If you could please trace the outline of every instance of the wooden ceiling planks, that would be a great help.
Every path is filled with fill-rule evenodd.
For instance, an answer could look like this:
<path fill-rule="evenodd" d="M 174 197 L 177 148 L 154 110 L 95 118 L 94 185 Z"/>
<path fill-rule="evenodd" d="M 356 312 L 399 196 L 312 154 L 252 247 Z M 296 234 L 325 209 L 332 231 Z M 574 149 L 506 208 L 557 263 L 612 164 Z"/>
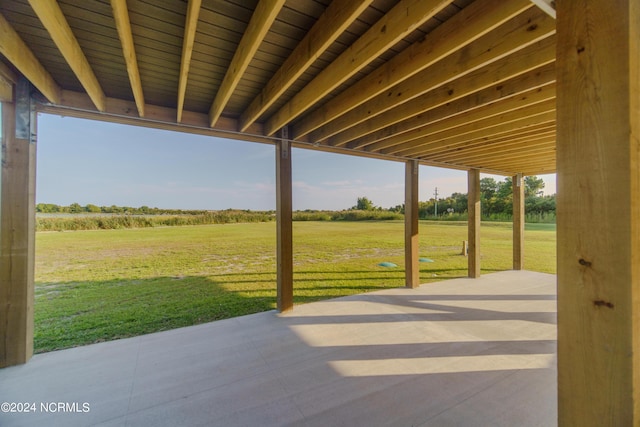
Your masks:
<path fill-rule="evenodd" d="M 401 160 L 412 158 L 462 169 L 481 168 L 506 174 L 555 170 L 555 75 L 555 21 L 527 0 L 433 0 L 429 2 L 409 0 L 370 0 L 361 3 L 342 0 L 275 0 L 277 13 L 272 13 L 246 51 L 241 42 L 257 29 L 249 24 L 271 0 L 99 0 L 88 2 L 65 0 L 0 0 L 0 14 L 44 70 L 35 74 L 50 76 L 54 88 L 65 93 L 61 100 L 49 89 L 50 108 L 94 109 L 116 115 L 126 113 L 126 120 L 132 120 L 130 104 L 141 118 L 151 111 L 153 123 L 165 122 L 167 128 L 200 121 L 211 109 L 212 131 L 237 132 L 230 136 L 263 141 L 285 124 L 291 125 L 294 143 L 312 144 L 318 149 Z M 53 41 L 47 16 L 40 19 L 35 12 L 44 6 L 58 7 L 80 50 L 67 59 L 60 52 L 70 49 L 71 42 Z M 29 67 L 2 54 L 0 60 L 24 73 Z M 398 11 L 410 4 L 431 12 L 400 15 Z M 45 84 L 33 76 L 32 82 L 44 92 Z M 81 96 L 84 92 L 94 99 L 93 107 Z M 100 89 L 109 102 L 101 105 Z"/>

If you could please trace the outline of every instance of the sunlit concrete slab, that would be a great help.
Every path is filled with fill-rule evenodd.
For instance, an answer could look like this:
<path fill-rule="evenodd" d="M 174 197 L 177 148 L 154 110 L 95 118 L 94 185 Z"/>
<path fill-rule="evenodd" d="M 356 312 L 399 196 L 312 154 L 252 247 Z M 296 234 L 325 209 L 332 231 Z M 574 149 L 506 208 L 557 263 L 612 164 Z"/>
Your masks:
<path fill-rule="evenodd" d="M 478 279 L 454 279 L 413 289 L 392 289 L 303 305 L 286 314 L 268 312 L 155 334 L 37 355 L 28 364 L 0 370 L 0 402 L 16 403 L 9 410 L 28 407 L 29 413 L 0 412 L 0 426 L 288 426 L 556 426 L 556 276 L 541 273 L 508 271 L 486 275 Z"/>

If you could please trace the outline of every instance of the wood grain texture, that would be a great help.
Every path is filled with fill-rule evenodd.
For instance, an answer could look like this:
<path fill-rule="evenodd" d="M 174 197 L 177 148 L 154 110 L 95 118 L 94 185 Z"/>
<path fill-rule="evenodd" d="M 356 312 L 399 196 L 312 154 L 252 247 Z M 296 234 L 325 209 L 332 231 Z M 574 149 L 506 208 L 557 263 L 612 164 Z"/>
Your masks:
<path fill-rule="evenodd" d="M 312 133 L 310 139 L 314 141 L 321 141 L 335 134 L 365 121 L 378 122 L 378 117 L 384 113 L 390 112 L 395 113 L 395 123 L 422 112 L 407 110 L 402 107 L 424 96 L 431 97 L 434 91 L 442 86 L 457 80 L 463 87 L 459 93 L 455 87 L 450 87 L 447 92 L 451 101 L 465 95 L 464 82 L 467 86 L 467 95 L 471 91 L 468 87 L 474 85 L 473 76 L 465 77 L 477 70 L 488 67 L 484 75 L 493 77 L 502 76 L 506 79 L 515 75 L 521 74 L 536 68 L 543 64 L 553 62 L 555 58 L 554 39 L 527 49 L 538 40 L 552 39 L 555 31 L 554 21 L 532 8 L 468 45 L 426 68 L 420 72 L 371 99 Z M 486 83 L 486 76 L 484 81 L 476 82 L 475 91 L 497 82 Z M 511 65 L 511 74 L 507 65 Z M 508 56 L 514 56 L 503 61 Z"/>
<path fill-rule="evenodd" d="M 114 17 L 120 40 L 131 87 L 136 104 L 139 116 L 144 117 L 145 102 L 135 49 L 132 32 L 126 0 L 111 0 L 111 4 L 113 11 Z"/>
<path fill-rule="evenodd" d="M 522 174 L 517 174 L 512 177 L 513 201 L 513 270 L 524 270 L 524 235 L 525 213 L 524 199 L 525 191 L 524 179 Z"/>
<path fill-rule="evenodd" d="M 471 279 L 480 277 L 480 235 L 481 217 L 480 194 L 480 171 L 477 169 L 468 170 L 468 275 Z"/>
<path fill-rule="evenodd" d="M 0 188 L 0 368 L 25 363 L 30 359 L 33 353 L 33 335 L 34 331 L 33 318 L 34 295 L 35 241 L 35 177 L 36 151 L 35 142 L 30 139 L 31 129 L 35 129 L 35 114 L 31 114 L 29 97 L 30 85 L 23 78 L 16 86 L 16 99 L 14 103 L 2 103 L 2 150 Z M 16 119 L 18 115 L 22 124 L 22 132 L 16 132 Z M 26 130 L 28 135 L 18 135 Z"/>
<path fill-rule="evenodd" d="M 262 90 L 240 117 L 240 131 L 244 131 L 252 123 L 268 108 L 294 83 L 297 78 L 311 66 L 370 4 L 373 0 L 355 2 L 351 0 L 335 0 L 330 3 L 326 10 L 313 27 L 305 36 Z"/>
<path fill-rule="evenodd" d="M 0 12 L 0 53 L 4 56 L 42 92 L 50 101 L 56 103 L 60 102 L 61 90 L 50 74 L 45 68 L 3 15 Z"/>
<path fill-rule="evenodd" d="M 58 48 L 82 85 L 89 95 L 98 111 L 104 111 L 105 107 L 105 95 L 91 67 L 65 17 L 59 6 L 55 0 L 28 0 L 31 6 L 44 26 L 47 30 Z"/>
<path fill-rule="evenodd" d="M 177 112 L 177 121 L 181 123 L 184 106 L 184 103 L 189 72 L 194 45 L 196 31 L 202 0 L 189 0 L 187 11 L 187 15 L 185 19 L 185 26 L 184 30 L 182 52 L 180 64 L 180 71 L 178 91 Z"/>
<path fill-rule="evenodd" d="M 305 111 L 320 99 L 351 77 L 370 63 L 378 56 L 397 43 L 408 34 L 427 21 L 449 4 L 451 0 L 401 0 L 393 9 L 377 22 L 361 37 L 356 41 L 342 54 L 300 91 L 282 108 L 266 121 L 265 126 L 267 134 L 271 135 L 282 126 L 289 123 Z M 302 136 L 296 133 L 295 138 Z"/>
<path fill-rule="evenodd" d="M 293 309 L 293 247 L 292 212 L 292 171 L 291 144 L 286 135 L 276 144 L 276 193 L 277 245 L 277 308 L 281 313 Z"/>
<path fill-rule="evenodd" d="M 217 121 L 257 50 L 280 10 L 284 4 L 286 0 L 260 0 L 236 51 L 214 100 L 209 113 L 210 125 L 213 127 Z"/>
<path fill-rule="evenodd" d="M 405 283 L 407 288 L 415 288 L 420 285 L 419 256 L 419 162 L 415 160 L 410 160 L 405 163 Z"/>
<path fill-rule="evenodd" d="M 520 0 L 506 2 L 499 0 L 482 0 L 475 2 L 438 27 L 423 40 L 419 40 L 352 86 L 328 102 L 315 112 L 297 123 L 294 129 L 294 137 L 305 135 L 323 125 L 420 72 L 436 62 L 475 40 L 525 10 L 532 6 L 528 1 Z"/>
<path fill-rule="evenodd" d="M 557 2 L 558 42 L 557 76 L 558 80 L 558 142 L 557 146 L 558 184 L 557 212 L 558 260 L 558 358 L 559 426 L 640 426 L 640 270 L 640 67 L 638 43 L 640 36 L 640 13 L 638 0 L 577 0 Z"/>

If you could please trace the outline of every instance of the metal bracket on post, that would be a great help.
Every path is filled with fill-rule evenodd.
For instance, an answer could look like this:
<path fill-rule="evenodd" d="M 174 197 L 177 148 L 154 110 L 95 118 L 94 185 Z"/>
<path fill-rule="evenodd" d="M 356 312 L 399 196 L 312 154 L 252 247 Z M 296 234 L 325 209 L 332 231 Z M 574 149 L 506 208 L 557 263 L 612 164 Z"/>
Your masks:
<path fill-rule="evenodd" d="M 287 159 L 289 156 L 290 143 L 289 138 L 289 128 L 288 126 L 284 126 L 281 130 L 281 139 L 283 143 L 282 146 L 281 152 L 282 158 Z"/>
<path fill-rule="evenodd" d="M 30 82 L 25 78 L 21 76 L 16 84 L 16 93 L 15 106 L 16 110 L 15 129 L 15 137 L 18 139 L 27 140 L 31 141 L 31 118 L 32 110 L 31 112 Z"/>
<path fill-rule="evenodd" d="M 522 186 L 522 178 L 523 178 L 521 173 L 517 173 L 519 174 L 516 174 L 516 181 L 515 185 L 518 189 L 519 188 Z"/>

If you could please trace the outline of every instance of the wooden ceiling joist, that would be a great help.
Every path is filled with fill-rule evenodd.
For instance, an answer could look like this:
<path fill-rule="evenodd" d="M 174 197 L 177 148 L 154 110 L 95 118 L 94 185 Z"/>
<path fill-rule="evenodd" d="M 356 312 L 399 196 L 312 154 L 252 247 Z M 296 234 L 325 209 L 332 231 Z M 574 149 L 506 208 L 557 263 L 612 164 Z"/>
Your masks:
<path fill-rule="evenodd" d="M 303 118 L 293 126 L 293 137 L 297 138 L 307 134 L 324 125 L 427 68 L 443 58 L 455 52 L 533 6 L 526 0 L 518 0 L 507 2 L 500 0 L 479 0 L 465 8 L 427 35 L 424 39 L 413 44 L 355 84 L 341 93 L 308 116 Z"/>
<path fill-rule="evenodd" d="M 240 117 L 240 131 L 244 131 L 280 97 L 333 43 L 374 0 L 357 1 L 347 0 L 333 0 L 313 27 L 301 41 L 275 74 Z"/>
<path fill-rule="evenodd" d="M 471 113 L 459 115 L 427 126 L 423 129 L 418 129 L 371 145 L 366 147 L 367 151 L 378 151 L 388 154 L 395 154 L 403 156 L 410 156 L 414 153 L 423 151 L 425 145 L 431 145 L 435 148 L 437 143 L 446 139 L 485 128 L 516 120 L 523 120 L 523 116 L 532 120 L 534 116 L 555 110 L 555 87 L 550 87 L 545 90 L 537 90 L 529 95 L 503 101 L 475 110 Z M 420 140 L 419 144 L 416 140 Z"/>
<path fill-rule="evenodd" d="M 513 164 L 521 159 L 534 158 L 540 155 L 546 155 L 555 148 L 555 140 L 552 138 L 547 138 L 546 142 L 544 141 L 540 144 L 533 144 L 525 149 L 506 150 L 494 153 L 496 154 L 490 157 L 484 156 L 478 156 L 474 158 L 465 159 L 469 163 L 480 163 L 491 162 L 496 165 L 500 162 L 513 162 Z"/>
<path fill-rule="evenodd" d="M 432 67 L 404 82 L 392 91 L 390 96 L 380 95 L 346 114 L 328 125 L 309 135 L 309 140 L 317 142 L 316 136 L 326 128 L 330 128 L 332 134 L 337 129 L 345 129 L 325 140 L 328 145 L 343 146 L 356 139 L 366 140 L 365 136 L 416 116 L 443 105 L 488 88 L 506 86 L 510 80 L 521 80 L 520 87 L 535 87 L 540 79 L 539 73 L 549 76 L 555 75 L 552 64 L 555 59 L 555 41 L 552 36 L 514 53 L 501 61 L 495 61 L 471 73 L 439 85 L 438 78 L 448 79 L 456 75 L 440 74 L 437 66 Z M 408 102 L 403 102 L 405 94 L 424 92 L 419 96 L 410 98 Z M 354 126 L 342 121 L 351 117 L 360 122 Z M 426 83 L 428 88 L 425 92 L 418 89 L 422 83 Z M 445 63 L 442 68 L 447 69 Z M 446 57 L 446 63 L 450 57 Z"/>
<path fill-rule="evenodd" d="M 520 148 L 511 150 L 506 150 L 496 151 L 493 156 L 471 156 L 463 160 L 469 164 L 474 163 L 486 163 L 491 162 L 496 165 L 499 162 L 513 162 L 510 164 L 514 164 L 522 159 L 532 159 L 538 156 L 547 154 L 555 149 L 555 141 L 554 137 L 550 137 L 546 138 L 542 138 L 533 141 L 524 148 Z"/>
<path fill-rule="evenodd" d="M 426 120 L 431 121 L 445 118 L 499 99 L 528 90 L 555 81 L 555 72 L 553 62 L 555 58 L 555 39 L 551 37 L 534 44 L 508 57 L 506 61 L 492 64 L 464 77 L 439 87 L 395 108 L 378 115 L 374 120 L 368 120 L 333 137 L 327 141 L 330 145 L 341 146 L 347 145 L 351 148 L 359 148 L 394 134 L 408 131 L 423 126 Z"/>
<path fill-rule="evenodd" d="M 496 63 L 502 59 L 525 49 L 529 50 L 527 54 L 502 62 L 490 69 L 489 74 L 495 79 L 496 75 L 501 76 L 506 70 L 502 70 L 506 64 L 519 73 L 525 72 L 543 63 L 555 60 L 555 50 L 552 42 L 542 43 L 539 48 L 545 52 L 527 48 L 538 41 L 553 38 L 555 27 L 553 20 L 535 9 L 531 8 L 510 21 L 504 24 L 459 50 L 426 68 L 421 72 L 380 94 L 310 134 L 310 141 L 319 142 L 345 129 L 357 125 L 365 120 L 379 122 L 377 116 L 432 91 L 437 88 L 458 79 L 468 82 L 471 79 L 461 79 L 479 69 Z M 454 90 L 450 98 L 457 94 Z"/>
<path fill-rule="evenodd" d="M 187 12 L 185 22 L 182 51 L 180 66 L 180 70 L 178 90 L 177 111 L 177 115 L 176 119 L 178 123 L 182 121 L 182 117 L 184 106 L 185 97 L 195 38 L 197 26 L 202 0 L 189 0 L 187 8 Z"/>
<path fill-rule="evenodd" d="M 551 156 L 539 159 L 530 159 L 529 163 L 526 158 L 521 161 L 509 163 L 504 162 L 476 163 L 470 166 L 472 169 L 487 170 L 494 170 L 503 171 L 504 174 L 510 176 L 520 173 L 524 176 L 529 175 L 534 175 L 540 173 L 554 173 L 556 156 Z M 536 170 L 536 173 L 530 173 L 531 170 Z"/>
<path fill-rule="evenodd" d="M 1 13 L 0 14 L 0 53 L 10 61 L 50 102 L 59 103 L 61 96 L 61 90 L 50 74 L 44 67 L 31 50 Z"/>
<path fill-rule="evenodd" d="M 327 151 L 398 160 L 414 159 L 464 170 L 477 166 L 489 171 L 510 173 L 523 164 L 508 164 L 491 155 L 517 156 L 533 147 L 527 145 L 555 138 L 555 21 L 530 0 L 407 0 L 371 1 L 261 0 L 205 3 L 200 0 L 113 0 L 97 2 L 38 0 L 0 0 L 0 61 L 24 74 L 48 99 L 47 111 L 72 112 L 94 118 L 162 127 L 264 142 L 274 142 L 274 133 L 283 125 L 289 125 L 291 144 Z M 517 171 L 549 170 L 555 168 L 553 156 Z M 11 87 L 1 78 L 0 97 L 8 99 Z"/>
<path fill-rule="evenodd" d="M 459 127 L 468 125 L 473 122 L 482 120 L 552 99 L 555 95 L 553 84 L 548 84 L 538 88 L 530 89 L 497 99 L 488 98 L 489 102 L 485 105 L 476 101 L 473 95 L 456 101 L 433 110 L 421 120 L 422 124 L 418 126 L 411 125 L 388 134 L 384 136 L 380 134 L 378 140 L 370 141 L 365 147 L 367 151 L 374 151 L 410 146 L 410 141 L 447 131 L 454 133 Z M 434 119 L 429 119 L 430 115 Z M 398 124 L 397 127 L 404 124 Z"/>
<path fill-rule="evenodd" d="M 531 124 L 522 129 L 515 129 L 510 133 L 501 133 L 486 137 L 478 138 L 471 134 L 465 135 L 434 141 L 426 138 L 418 141 L 416 145 L 422 144 L 420 149 L 416 148 L 413 156 L 421 158 L 438 159 L 442 161 L 454 162 L 459 154 L 470 153 L 492 146 L 497 147 L 507 146 L 534 138 L 540 135 L 551 136 L 553 127 L 550 120 L 550 116 L 555 115 L 554 111 L 537 114 L 529 118 Z M 487 129 L 487 133 L 491 133 L 494 126 L 491 126 L 492 120 L 485 123 L 477 123 L 476 126 L 480 129 Z M 523 126 L 522 119 L 508 123 L 508 125 L 519 126 Z M 482 128 L 485 124 L 490 125 L 485 128 Z"/>
<path fill-rule="evenodd" d="M 423 146 L 420 155 L 428 153 L 435 155 L 445 155 L 452 150 L 465 150 L 475 141 L 489 140 L 502 137 L 516 132 L 526 132 L 530 129 L 535 129 L 541 126 L 550 126 L 554 121 L 555 110 L 550 106 L 544 103 L 543 107 L 537 106 L 532 107 L 526 111 L 533 114 L 512 120 L 508 120 L 513 117 L 513 113 L 501 117 L 509 121 L 501 122 L 491 118 L 471 124 L 466 128 L 460 129 L 460 133 L 455 133 L 451 131 L 446 131 L 426 137 L 420 141 L 430 144 Z M 545 111 L 548 108 L 552 109 Z"/>
<path fill-rule="evenodd" d="M 145 104 L 142 86 L 135 49 L 127 4 L 126 0 L 111 0 L 111 4 L 116 25 L 122 48 L 131 87 L 133 93 L 139 116 L 144 118 L 144 110 Z"/>
<path fill-rule="evenodd" d="M 286 0 L 260 0 L 255 10 L 244 34 L 240 42 L 210 109 L 209 114 L 210 126 L 214 127 L 221 115 L 231 96 L 254 56 L 258 48 L 277 16 Z"/>
<path fill-rule="evenodd" d="M 460 141 L 454 138 L 447 138 L 443 139 L 429 138 L 418 139 L 411 149 L 405 148 L 403 152 L 410 152 L 409 156 L 421 157 L 437 155 L 442 150 L 450 150 L 464 146 L 466 141 Z M 510 112 L 502 115 L 469 125 L 467 129 L 471 132 L 477 129 L 489 129 L 493 126 L 495 126 L 497 121 L 503 119 L 506 121 L 516 121 L 512 118 L 518 113 L 514 112 Z M 544 111 L 540 112 L 540 110 L 546 110 L 550 107 L 544 104 L 536 105 L 523 109 L 533 114 L 530 118 L 533 123 L 537 122 L 535 116 L 544 116 L 539 119 L 540 122 L 547 122 L 549 115 L 555 114 L 555 111 Z"/>
<path fill-rule="evenodd" d="M 547 150 L 543 154 L 542 152 L 535 154 L 523 154 L 517 158 L 505 159 L 498 159 L 492 160 L 488 158 L 475 162 L 471 163 L 471 166 L 480 169 L 491 169 L 526 173 L 525 171 L 527 167 L 536 167 L 542 170 L 540 172 L 549 173 L 555 170 L 554 166 L 556 157 L 555 150 L 551 151 Z"/>
<path fill-rule="evenodd" d="M 450 4 L 452 0 L 402 0 L 387 13 L 333 62 L 319 74 L 271 117 L 265 122 L 265 130 L 268 135 L 272 135 L 285 125 L 290 123 L 319 100 L 359 71 L 395 44 Z M 295 139 L 301 135 L 293 135 Z"/>
<path fill-rule="evenodd" d="M 105 102 L 105 95 L 93 71 L 63 13 L 55 0 L 29 0 L 29 3 L 61 53 L 91 99 L 98 111 L 104 111 L 106 107 Z"/>
<path fill-rule="evenodd" d="M 535 135 L 529 135 L 520 137 L 516 137 L 509 139 L 505 142 L 506 138 L 501 138 L 495 141 L 490 140 L 474 149 L 464 150 L 457 154 L 425 156 L 434 161 L 441 161 L 456 162 L 463 161 L 467 162 L 473 160 L 482 159 L 486 157 L 497 158 L 505 153 L 511 153 L 516 154 L 522 152 L 529 152 L 528 150 L 544 145 L 553 144 L 555 141 L 555 130 L 544 132 L 540 132 Z"/>

